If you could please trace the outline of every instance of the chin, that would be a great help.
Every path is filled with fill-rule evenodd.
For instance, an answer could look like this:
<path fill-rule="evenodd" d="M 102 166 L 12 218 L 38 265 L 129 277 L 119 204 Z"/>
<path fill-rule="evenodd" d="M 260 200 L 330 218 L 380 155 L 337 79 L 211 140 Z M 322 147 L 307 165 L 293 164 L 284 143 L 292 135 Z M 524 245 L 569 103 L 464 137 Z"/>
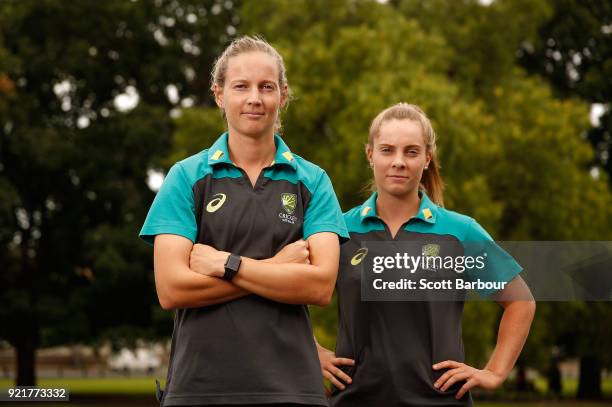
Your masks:
<path fill-rule="evenodd" d="M 411 194 L 411 190 L 409 187 L 400 185 L 394 185 L 389 187 L 385 188 L 385 192 L 388 194 L 398 198 L 403 198 Z"/>
<path fill-rule="evenodd" d="M 273 131 L 273 126 L 272 128 L 264 126 L 243 126 L 243 127 L 239 129 L 240 133 L 246 136 L 247 136 L 255 138 L 259 138 L 268 134 Z"/>

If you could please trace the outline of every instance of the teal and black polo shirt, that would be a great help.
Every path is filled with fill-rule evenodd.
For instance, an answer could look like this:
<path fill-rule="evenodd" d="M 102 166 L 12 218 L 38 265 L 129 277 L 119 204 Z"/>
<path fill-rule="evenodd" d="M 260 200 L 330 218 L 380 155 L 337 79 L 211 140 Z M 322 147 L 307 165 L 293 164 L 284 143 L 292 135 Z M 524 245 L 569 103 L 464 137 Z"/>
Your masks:
<path fill-rule="evenodd" d="M 152 205 L 140 234 L 146 242 L 152 243 L 157 234 L 174 234 L 186 237 L 195 243 L 210 245 L 217 249 L 256 259 L 271 258 L 286 245 L 320 232 L 334 232 L 344 239 L 348 237 L 341 210 L 329 178 L 321 168 L 293 154 L 279 136 L 275 136 L 276 154 L 273 162 L 262 171 L 254 187 L 245 172 L 230 161 L 226 132 L 209 148 L 174 165 L 169 172 Z M 290 403 L 317 405 L 327 405 L 307 306 L 281 303 L 253 294 L 221 304 L 176 310 L 166 389 L 163 399 L 163 406 L 190 405 Z"/>
<path fill-rule="evenodd" d="M 495 243 L 486 231 L 472 218 L 447 210 L 432 203 L 425 193 L 420 192 L 421 201 L 418 213 L 402 226 L 396 236 L 392 238 L 388 227 L 376 214 L 376 192 L 361 206 L 353 208 L 344 215 L 351 240 L 342 244 L 339 274 L 336 287 L 338 297 L 338 331 L 336 356 L 355 359 L 356 365 L 342 368 L 354 379 L 343 391 L 333 389 L 330 406 L 471 406 L 472 402 L 469 392 L 460 401 L 454 398 L 462 383 L 457 383 L 444 393 L 436 389 L 432 385 L 444 372 L 432 370 L 432 364 L 450 359 L 463 363 L 464 357 L 461 327 L 463 301 L 361 301 L 361 269 L 355 260 L 369 243 L 389 242 L 389 247 L 405 242 L 421 242 L 425 245 L 446 243 L 463 245 L 467 242 L 486 242 L 489 246 L 490 265 L 486 272 L 497 281 L 510 281 L 521 271 L 521 267 Z M 482 291 L 482 295 L 489 296 L 492 292 Z"/>

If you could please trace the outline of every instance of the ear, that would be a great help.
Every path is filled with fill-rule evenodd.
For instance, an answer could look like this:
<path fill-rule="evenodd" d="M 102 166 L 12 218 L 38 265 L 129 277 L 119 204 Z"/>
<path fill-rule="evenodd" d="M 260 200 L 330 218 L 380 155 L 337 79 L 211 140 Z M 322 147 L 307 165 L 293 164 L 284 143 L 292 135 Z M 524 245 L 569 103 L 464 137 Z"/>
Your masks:
<path fill-rule="evenodd" d="M 281 109 L 284 108 L 288 101 L 288 87 L 286 83 L 281 90 L 280 107 Z"/>
<path fill-rule="evenodd" d="M 433 155 L 431 151 L 427 151 L 426 154 L 426 158 L 425 167 L 428 167 L 433 157 Z"/>
<path fill-rule="evenodd" d="M 371 145 L 367 144 L 366 143 L 365 150 L 366 156 L 369 164 L 370 163 L 372 162 L 373 148 Z"/>
<path fill-rule="evenodd" d="M 215 101 L 219 108 L 223 109 L 224 108 L 223 103 L 223 89 L 219 86 L 216 84 L 214 85 L 213 86 L 213 92 L 215 99 Z"/>

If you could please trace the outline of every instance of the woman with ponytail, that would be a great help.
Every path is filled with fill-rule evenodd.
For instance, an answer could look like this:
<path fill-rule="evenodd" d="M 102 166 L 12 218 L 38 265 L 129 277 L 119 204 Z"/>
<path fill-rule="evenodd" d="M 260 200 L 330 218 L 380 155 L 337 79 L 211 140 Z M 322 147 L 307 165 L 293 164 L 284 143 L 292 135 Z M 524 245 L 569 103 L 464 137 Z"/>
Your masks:
<path fill-rule="evenodd" d="M 513 367 L 526 340 L 535 310 L 535 304 L 529 290 L 519 275 L 521 267 L 497 245 L 482 227 L 472 218 L 447 210 L 443 206 L 443 184 L 436 155 L 436 135 L 428 118 L 418 106 L 400 103 L 381 112 L 373 121 L 370 128 L 366 154 L 374 176 L 374 192 L 368 200 L 343 215 L 351 238 L 341 246 L 340 269 L 336 286 L 338 297 L 338 335 L 335 353 L 317 345 L 323 374 L 333 385 L 330 406 L 472 406 L 470 388 L 494 389 L 501 385 Z M 362 272 L 369 247 L 372 242 L 394 242 L 384 247 L 397 252 L 401 243 L 415 242 L 442 252 L 446 243 L 453 244 L 468 252 L 469 242 L 485 242 L 489 256 L 486 274 L 477 275 L 505 284 L 502 290 L 478 290 L 481 295 L 490 296 L 504 308 L 495 349 L 485 367 L 480 369 L 465 364 L 461 334 L 462 296 L 455 300 L 381 301 L 362 301 Z M 461 277 L 474 278 L 466 271 Z"/>

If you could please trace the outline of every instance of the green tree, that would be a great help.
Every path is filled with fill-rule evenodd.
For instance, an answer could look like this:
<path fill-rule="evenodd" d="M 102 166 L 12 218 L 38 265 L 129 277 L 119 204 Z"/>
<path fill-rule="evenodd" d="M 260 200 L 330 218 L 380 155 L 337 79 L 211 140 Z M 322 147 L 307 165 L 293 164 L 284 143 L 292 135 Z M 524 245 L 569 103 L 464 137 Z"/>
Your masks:
<path fill-rule="evenodd" d="M 329 172 L 344 208 L 348 208 L 363 198 L 357 193 L 370 177 L 363 154 L 369 121 L 383 108 L 400 100 L 420 104 L 431 117 L 437 130 L 443 171 L 447 184 L 447 207 L 474 216 L 498 239 L 532 240 L 609 239 L 611 200 L 605 177 L 594 179 L 588 171 L 594 153 L 582 136 L 587 128 L 588 108 L 582 100 L 557 100 L 545 82 L 517 67 L 516 51 L 523 42 L 536 38 L 538 25 L 552 13 L 548 2 L 499 1 L 486 8 L 475 1 L 457 2 L 428 2 L 400 1 L 387 4 L 365 1 L 351 3 L 351 8 L 341 1 L 279 2 L 248 3 L 241 9 L 243 32 L 261 32 L 279 48 L 287 61 L 289 80 L 297 96 L 285 115 L 286 137 L 297 152 L 318 163 Z M 468 314 L 465 321 L 467 349 L 477 355 L 491 346 L 492 337 L 474 338 L 468 332 L 483 330 Z M 591 343 L 590 348 L 605 353 L 606 333 L 602 330 L 598 337 L 605 340 Z M 539 364 L 548 357 L 531 348 L 525 353 Z M 546 325 L 538 322 L 534 329 L 546 329 Z M 541 331 L 532 337 L 545 338 Z"/>
<path fill-rule="evenodd" d="M 500 239 L 521 240 L 610 240 L 611 198 L 605 175 L 595 180 L 588 172 L 595 161 L 606 166 L 609 147 L 609 111 L 603 116 L 599 127 L 589 130 L 587 102 L 609 103 L 610 47 L 606 32 L 610 23 L 610 7 L 606 2 L 550 1 L 525 2 L 521 0 L 493 2 L 489 7 L 473 2 L 420 2 L 405 0 L 395 3 L 404 14 L 417 18 L 428 29 L 443 36 L 452 50 L 449 74 L 469 97 L 474 97 L 485 102 L 485 108 L 494 118 L 495 128 L 490 131 L 502 145 L 490 170 L 482 169 L 494 201 L 500 203 L 500 216 L 495 236 Z M 581 357 L 581 372 L 578 396 L 582 398 L 601 397 L 600 370 L 609 364 L 606 345 L 611 340 L 610 331 L 597 322 L 596 311 L 590 316 L 585 311 L 577 318 L 576 308 L 612 313 L 611 304 L 542 304 L 519 366 L 527 363 L 543 369 L 547 366 L 553 346 L 563 349 L 565 355 Z M 550 79 L 553 85 L 552 92 L 538 76 L 529 77 L 522 69 L 517 69 L 517 56 L 529 72 L 542 74 Z M 577 331 L 582 340 L 570 339 L 567 331 L 589 323 L 589 337 Z M 556 311 L 565 317 L 552 327 L 542 322 Z M 584 138 L 590 139 L 596 150 L 588 148 Z"/>
<path fill-rule="evenodd" d="M 61 0 L 0 2 L 0 182 L 1 188 L 0 220 L 0 282 L 1 286 L 0 335 L 17 349 L 18 368 L 17 385 L 35 385 L 34 357 L 36 347 L 72 341 L 91 342 L 103 338 L 156 335 L 157 322 L 168 328 L 169 315 L 159 313 L 153 287 L 150 252 L 136 237 L 153 194 L 145 184 L 148 169 L 161 166 L 161 156 L 166 154 L 173 125 L 168 113 L 179 104 L 211 103 L 203 91 L 208 85 L 207 75 L 199 75 L 201 66 L 205 72 L 234 27 L 233 10 L 227 2 L 208 1 L 76 2 L 69 7 Z M 122 108 L 117 97 L 128 98 L 132 94 L 132 106 Z"/>
<path fill-rule="evenodd" d="M 447 184 L 446 206 L 474 217 L 499 240 L 609 240 L 612 203 L 606 177 L 593 178 L 588 171 L 595 154 L 583 136 L 588 127 L 588 106 L 580 99 L 559 100 L 545 81 L 518 67 L 516 51 L 527 41 L 536 41 L 539 26 L 553 14 L 553 7 L 546 1 L 497 1 L 486 7 L 476 1 L 392 1 L 384 4 L 374 1 L 277 1 L 247 2 L 240 8 L 241 33 L 261 33 L 275 45 L 286 59 L 289 81 L 295 96 L 283 117 L 284 135 L 294 151 L 326 169 L 345 210 L 363 200 L 370 175 L 363 153 L 370 121 L 382 109 L 401 100 L 420 104 L 429 115 L 438 134 L 442 171 Z M 576 325 L 572 304 L 543 304 L 518 367 L 546 368 L 553 345 L 564 345 L 566 326 Z M 177 124 L 177 136 L 173 142 L 174 155 L 168 163 L 206 147 L 222 128 L 217 109 L 208 107 L 186 111 Z M 468 360 L 483 364 L 494 343 L 499 309 L 476 303 L 467 305 L 463 326 Z M 317 333 L 325 344 L 333 344 L 335 328 L 335 308 L 312 311 Z M 610 335 L 586 315 L 579 323 L 591 324 L 594 332 L 580 341 L 595 354 L 605 354 Z M 557 310 L 563 315 L 558 326 L 548 322 Z M 579 354 L 581 347 L 572 345 L 572 354 Z"/>
<path fill-rule="evenodd" d="M 550 7 L 554 12 L 538 26 L 538 35 L 530 41 L 524 41 L 519 50 L 520 62 L 528 71 L 539 74 L 549 80 L 557 94 L 562 98 L 578 96 L 590 103 L 603 104 L 604 111 L 598 122 L 589 129 L 588 137 L 597 152 L 592 164 L 602 167 L 608 174 L 612 176 L 612 161 L 610 157 L 612 150 L 611 134 L 612 124 L 612 110 L 610 106 L 612 91 L 612 49 L 610 38 L 612 31 L 612 5 L 606 0 L 557 0 L 549 1 Z"/>

